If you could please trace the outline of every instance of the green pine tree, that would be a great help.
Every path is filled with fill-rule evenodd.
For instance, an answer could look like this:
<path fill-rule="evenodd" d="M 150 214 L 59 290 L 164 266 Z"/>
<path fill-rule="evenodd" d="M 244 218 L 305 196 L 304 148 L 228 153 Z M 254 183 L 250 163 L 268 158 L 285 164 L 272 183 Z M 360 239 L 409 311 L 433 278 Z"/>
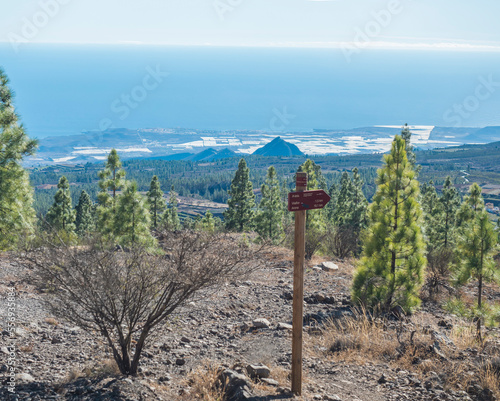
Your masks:
<path fill-rule="evenodd" d="M 408 125 L 406 123 L 405 125 L 402 129 L 401 136 L 402 138 L 405 142 L 405 148 L 408 160 L 408 161 L 413 169 L 417 172 L 417 175 L 420 171 L 420 166 L 417 166 L 416 161 L 416 155 L 414 151 L 414 147 L 411 143 L 411 138 L 412 134 Z"/>
<path fill-rule="evenodd" d="M 204 232 L 205 231 L 212 233 L 215 232 L 216 227 L 216 223 L 214 218 L 210 210 L 207 210 L 204 217 L 202 218 L 201 223 L 201 228 Z"/>
<path fill-rule="evenodd" d="M 94 206 L 92 201 L 90 197 L 86 191 L 82 190 L 78 203 L 75 209 L 76 211 L 76 231 L 79 236 L 83 236 L 95 230 L 94 210 Z"/>
<path fill-rule="evenodd" d="M 99 172 L 99 184 L 100 190 L 98 194 L 98 217 L 97 226 L 100 232 L 104 234 L 108 234 L 112 228 L 110 225 L 114 218 L 114 214 L 116 210 L 117 197 L 117 191 L 121 190 L 125 184 L 125 172 L 122 168 L 122 164 L 116 150 L 112 149 L 108 157 L 104 170 Z"/>
<path fill-rule="evenodd" d="M 283 205 L 288 205 L 288 201 L 289 187 L 286 178 L 282 181 L 280 188 L 281 198 L 281 200 Z M 288 212 L 287 207 L 288 206 L 284 206 L 283 219 L 283 224 L 282 224 L 284 228 L 289 227 L 290 227 L 293 222 L 293 213 Z"/>
<path fill-rule="evenodd" d="M 265 182 L 261 188 L 262 197 L 258 211 L 255 217 L 255 224 L 256 230 L 260 237 L 267 240 L 276 241 L 280 239 L 283 234 L 283 203 L 281 199 L 280 189 L 275 168 L 272 165 L 268 170 Z"/>
<path fill-rule="evenodd" d="M 148 203 L 151 215 L 152 224 L 152 228 L 156 229 L 158 225 L 161 220 L 161 217 L 166 207 L 166 203 L 163 197 L 163 193 L 161 189 L 159 181 L 156 175 L 151 179 L 150 188 L 147 194 Z"/>
<path fill-rule="evenodd" d="M 335 226 L 343 226 L 351 220 L 352 206 L 351 202 L 353 197 L 353 184 L 348 174 L 345 170 L 341 175 L 340 189 L 337 195 L 337 200 L 335 210 L 333 217 L 333 221 Z"/>
<path fill-rule="evenodd" d="M 303 172 L 308 173 L 307 190 L 326 189 L 326 184 L 325 179 L 321 171 L 321 167 L 308 158 L 298 169 L 298 172 Z M 325 227 L 324 209 L 318 209 L 314 210 L 308 210 L 306 220 L 306 230 L 313 230 L 324 233 Z"/>
<path fill-rule="evenodd" d="M 446 221 L 443 208 L 443 205 L 440 198 L 439 198 L 435 187 L 433 181 L 428 182 L 430 183 L 425 183 L 422 187 L 420 197 L 421 201 L 420 201 L 423 213 L 423 232 L 426 240 L 428 252 L 434 249 L 439 248 L 442 242 L 444 242 L 441 234 L 440 223 Z"/>
<path fill-rule="evenodd" d="M 479 208 L 474 210 L 471 206 L 472 216 L 465 224 L 465 227 L 458 241 L 458 250 L 460 257 L 460 262 L 457 267 L 456 276 L 456 280 L 457 284 L 464 284 L 471 280 L 477 280 L 477 309 L 475 313 L 477 321 L 477 336 L 481 340 L 481 329 L 482 317 L 484 316 L 482 295 L 483 293 L 483 283 L 494 281 L 499 282 L 499 273 L 498 268 L 493 258 L 496 252 L 496 247 L 498 238 L 490 221 L 487 212 Z"/>
<path fill-rule="evenodd" d="M 481 187 L 477 183 L 473 183 L 469 189 L 469 193 L 464 199 L 457 213 L 457 219 L 456 224 L 462 231 L 467 228 L 467 223 L 471 222 L 476 216 L 476 214 L 485 210 L 484 200 L 483 200 Z"/>
<path fill-rule="evenodd" d="M 453 184 L 449 175 L 445 181 L 440 199 L 443 211 L 443 220 L 440 228 L 443 234 L 444 247 L 448 247 L 454 244 L 454 239 L 456 220 L 457 213 L 460 206 L 460 196 Z"/>
<path fill-rule="evenodd" d="M 63 231 L 69 233 L 73 233 L 75 230 L 75 212 L 72 207 L 72 202 L 71 198 L 69 182 L 65 176 L 62 175 L 57 186 L 58 189 L 54 197 L 54 203 L 47 213 L 46 217 L 48 222 L 54 229 Z"/>
<path fill-rule="evenodd" d="M 328 193 L 331 199 L 328 203 L 325 208 L 325 213 L 327 222 L 331 224 L 334 224 L 334 220 L 336 215 L 337 215 L 337 207 L 339 194 L 339 190 L 334 182 L 330 187 L 328 191 Z"/>
<path fill-rule="evenodd" d="M 409 312 L 420 304 L 419 291 L 423 281 L 425 264 L 424 245 L 420 228 L 421 209 L 418 203 L 419 187 L 413 167 L 406 157 L 406 145 L 402 136 L 396 136 L 389 155 L 384 156 L 384 167 L 378 171 L 377 190 L 372 203 L 369 208 L 369 226 L 361 260 L 354 277 L 352 291 L 353 300 L 371 308 L 388 311 L 397 305 Z"/>
<path fill-rule="evenodd" d="M 122 195 L 117 198 L 116 211 L 114 215 L 112 232 L 115 240 L 119 245 L 132 248 L 137 246 L 144 247 L 148 249 L 154 249 L 156 245 L 156 241 L 152 236 L 149 229 L 150 225 L 150 215 L 145 198 L 137 191 L 137 184 L 131 181 L 126 187 Z"/>
<path fill-rule="evenodd" d="M 180 221 L 178 214 L 178 203 L 177 194 L 175 191 L 174 185 L 172 185 L 169 195 L 168 209 L 165 212 L 163 216 L 163 221 L 162 223 L 164 228 L 169 231 L 174 231 L 180 229 L 181 226 Z"/>
<path fill-rule="evenodd" d="M 310 259 L 324 244 L 324 240 L 327 234 L 326 227 L 325 209 L 317 209 L 315 210 L 307 210 L 306 215 L 305 252 L 305 258 Z M 326 189 L 326 181 L 321 171 L 321 167 L 308 158 L 298 169 L 298 172 L 304 172 L 308 174 L 307 190 Z"/>
<path fill-rule="evenodd" d="M 23 158 L 34 154 L 37 146 L 37 141 L 29 139 L 25 132 L 24 127 L 18 124 L 18 118 L 13 105 L 13 95 L 8 85 L 9 81 L 4 71 L 0 67 L 0 250 L 5 250 L 13 248 L 19 240 L 33 233 L 35 221 L 35 213 L 33 207 L 33 190 L 30 185 L 28 172 L 21 165 Z"/>
<path fill-rule="evenodd" d="M 235 230 L 242 232 L 252 228 L 254 218 L 255 196 L 253 192 L 253 185 L 249 178 L 249 169 L 244 159 L 241 159 L 238 164 L 238 168 L 232 181 L 229 193 L 228 208 L 224 214 L 225 225 L 228 230 Z"/>

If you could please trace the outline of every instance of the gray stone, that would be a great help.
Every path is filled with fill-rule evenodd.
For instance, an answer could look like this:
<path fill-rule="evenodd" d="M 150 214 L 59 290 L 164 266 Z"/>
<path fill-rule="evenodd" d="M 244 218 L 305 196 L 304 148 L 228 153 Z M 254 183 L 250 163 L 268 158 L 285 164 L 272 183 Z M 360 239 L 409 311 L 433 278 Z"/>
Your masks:
<path fill-rule="evenodd" d="M 293 326 L 292 325 L 287 323 L 279 322 L 277 326 L 277 329 L 280 330 L 290 330 L 290 332 L 293 328 Z"/>
<path fill-rule="evenodd" d="M 270 376 L 270 370 L 267 366 L 260 364 L 262 365 L 253 365 L 251 364 L 247 366 L 247 371 L 251 378 L 255 379 L 256 378 L 260 379 L 267 378 Z"/>
<path fill-rule="evenodd" d="M 227 401 L 242 401 L 250 399 L 252 397 L 251 390 L 251 384 L 247 377 L 234 371 L 230 369 L 226 369 L 220 373 L 218 379 L 219 384 L 225 389 L 225 396 Z"/>
<path fill-rule="evenodd" d="M 335 271 L 339 269 L 339 266 L 336 264 L 332 262 L 323 262 L 322 261 L 321 266 L 323 270 L 328 272 Z"/>
<path fill-rule="evenodd" d="M 27 373 L 20 373 L 15 375 L 16 381 L 24 382 L 26 383 L 30 383 L 35 381 L 34 377 Z"/>
<path fill-rule="evenodd" d="M 268 385 L 272 386 L 277 387 L 279 386 L 279 382 L 273 379 L 269 378 L 263 378 L 260 380 Z"/>
<path fill-rule="evenodd" d="M 270 323 L 267 319 L 263 318 L 259 318 L 254 320 L 253 320 L 252 324 L 254 328 L 268 328 L 270 327 Z"/>

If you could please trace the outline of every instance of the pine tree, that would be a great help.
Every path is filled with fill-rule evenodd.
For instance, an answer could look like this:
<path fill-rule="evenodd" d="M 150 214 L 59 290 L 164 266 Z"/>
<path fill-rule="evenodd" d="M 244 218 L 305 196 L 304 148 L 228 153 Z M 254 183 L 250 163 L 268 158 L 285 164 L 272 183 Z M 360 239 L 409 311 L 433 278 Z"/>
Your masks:
<path fill-rule="evenodd" d="M 75 212 L 72 207 L 72 205 L 69 182 L 66 177 L 62 175 L 57 186 L 58 189 L 54 197 L 54 203 L 47 213 L 47 221 L 55 230 L 62 230 L 68 233 L 73 233 L 75 230 Z"/>
<path fill-rule="evenodd" d="M 440 223 L 446 221 L 443 208 L 443 204 L 436 191 L 433 181 L 423 184 L 421 191 L 421 205 L 423 213 L 423 232 L 426 239 L 428 252 L 441 246 L 441 241 L 445 242 L 441 237 Z"/>
<path fill-rule="evenodd" d="M 328 191 L 331 200 L 327 204 L 325 208 L 325 213 L 327 222 L 331 224 L 334 224 L 335 217 L 337 213 L 337 207 L 339 194 L 339 190 L 334 182 L 330 187 Z"/>
<path fill-rule="evenodd" d="M 420 169 L 416 164 L 416 156 L 414 152 L 414 148 L 412 144 L 411 143 L 411 138 L 412 134 L 407 124 L 406 123 L 402 130 L 401 135 L 402 138 L 405 142 L 405 148 L 408 161 L 412 168 L 416 170 L 417 174 L 418 173 Z"/>
<path fill-rule="evenodd" d="M 321 167 L 308 158 L 298 169 L 298 172 L 303 172 L 308 173 L 307 190 L 314 190 L 322 188 L 322 184 L 325 188 L 326 186 L 325 179 L 321 171 Z M 317 209 L 315 210 L 308 210 L 306 220 L 306 231 L 310 229 L 314 230 L 318 230 L 324 233 L 325 225 L 325 219 L 323 215 L 324 213 L 323 209 Z"/>
<path fill-rule="evenodd" d="M 91 232 L 95 229 L 94 212 L 94 206 L 92 201 L 90 197 L 86 191 L 82 190 L 78 203 L 75 209 L 76 211 L 76 231 L 79 236 L 83 236 Z"/>
<path fill-rule="evenodd" d="M 178 204 L 177 193 L 175 192 L 174 185 L 172 185 L 169 195 L 168 209 L 166 211 L 163 216 L 163 223 L 162 221 L 163 226 L 166 230 L 173 231 L 180 229 L 181 223 L 180 225 L 180 220 L 178 214 Z"/>
<path fill-rule="evenodd" d="M 415 172 L 406 156 L 405 141 L 401 136 L 396 136 L 389 155 L 384 156 L 384 167 L 378 171 L 377 190 L 372 203 L 369 208 L 369 218 L 370 222 L 363 251 L 364 253 L 354 277 L 352 292 L 353 300 L 361 303 L 368 307 L 388 311 L 397 305 L 409 312 L 420 304 L 419 291 L 423 281 L 425 263 L 424 248 L 420 226 L 421 210 L 417 200 L 419 193 L 419 186 L 415 176 Z"/>
<path fill-rule="evenodd" d="M 326 222 L 324 209 L 318 209 L 314 210 L 307 210 L 306 215 L 305 253 L 305 258 L 310 259 L 323 245 L 326 234 Z M 321 188 L 326 188 L 326 182 L 321 171 L 321 167 L 308 158 L 298 169 L 298 172 L 304 172 L 308 174 L 307 190 L 315 190 Z"/>
<path fill-rule="evenodd" d="M 0 67 L 0 250 L 11 249 L 20 239 L 33 233 L 35 221 L 35 213 L 33 207 L 33 190 L 30 184 L 28 174 L 21 164 L 23 158 L 34 154 L 37 146 L 37 141 L 29 139 L 25 132 L 24 127 L 18 124 L 18 118 L 12 103 L 13 95 L 8 85 L 9 81 L 3 70 Z"/>
<path fill-rule="evenodd" d="M 121 196 L 117 198 L 116 210 L 113 220 L 113 229 L 112 229 L 114 240 L 120 245 L 126 247 L 135 247 L 139 246 L 151 249 L 155 248 L 156 242 L 149 231 L 150 223 L 150 214 L 145 199 L 137 190 L 137 184 L 131 181 L 126 187 Z"/>
<path fill-rule="evenodd" d="M 460 257 L 460 262 L 457 268 L 457 284 L 464 284 L 473 279 L 478 280 L 476 320 L 477 318 L 477 336 L 481 340 L 481 326 L 483 311 L 483 302 L 482 295 L 484 282 L 499 281 L 498 269 L 493 258 L 496 248 L 498 238 L 490 221 L 487 212 L 479 208 L 473 210 L 470 203 L 469 205 L 473 213 L 471 218 L 464 224 L 466 228 L 462 232 L 462 234 L 458 242 L 458 249 Z"/>
<path fill-rule="evenodd" d="M 244 159 L 241 159 L 238 165 L 238 168 L 232 181 L 231 188 L 229 192 L 230 198 L 228 201 L 228 208 L 224 214 L 225 225 L 228 230 L 236 230 L 240 232 L 252 228 L 254 217 L 255 197 L 253 190 L 253 186 L 249 178 L 249 169 Z"/>
<path fill-rule="evenodd" d="M 442 191 L 442 195 L 439 199 L 442 205 L 443 213 L 443 222 L 442 229 L 444 241 L 444 247 L 448 247 L 454 243 L 454 231 L 456 223 L 456 218 L 457 212 L 460 206 L 460 196 L 453 184 L 449 175 L 445 181 Z"/>
<path fill-rule="evenodd" d="M 354 168 L 353 171 L 351 193 L 352 193 L 350 217 L 348 224 L 352 227 L 354 235 L 355 247 L 355 253 L 358 254 L 360 249 L 360 239 L 362 231 L 367 227 L 367 216 L 368 202 L 363 192 L 363 185 L 364 183 L 360 176 L 357 168 Z"/>
<path fill-rule="evenodd" d="M 457 215 L 457 220 L 456 225 L 463 231 L 466 227 L 467 223 L 473 220 L 476 216 L 476 214 L 485 210 L 484 200 L 483 200 L 481 187 L 477 183 L 473 183 L 469 189 L 469 194 L 465 197 L 463 202 L 458 210 Z"/>
<path fill-rule="evenodd" d="M 152 222 L 152 228 L 156 229 L 161 219 L 161 217 L 166 207 L 166 203 L 163 197 L 163 193 L 161 189 L 159 181 L 156 175 L 152 179 L 150 185 L 150 189 L 147 194 L 149 208 L 150 210 Z"/>
<path fill-rule="evenodd" d="M 268 170 L 266 180 L 261 189 L 262 197 L 257 214 L 255 218 L 255 224 L 257 233 L 264 239 L 268 239 L 272 241 L 278 240 L 283 235 L 283 204 L 281 198 L 279 183 L 277 177 L 275 168 L 272 165 Z"/>
<path fill-rule="evenodd" d="M 112 149 L 108 157 L 104 170 L 100 171 L 99 174 L 100 181 L 99 182 L 100 191 L 98 194 L 98 220 L 97 225 L 99 230 L 104 234 L 108 234 L 112 228 L 110 225 L 114 218 L 114 214 L 116 210 L 117 196 L 117 192 L 125 186 L 125 172 L 122 168 L 122 164 L 116 150 Z"/>
<path fill-rule="evenodd" d="M 342 226 L 351 220 L 352 206 L 351 202 L 353 195 L 353 184 L 348 174 L 345 170 L 341 175 L 340 189 L 338 193 L 337 200 L 336 208 L 335 212 L 333 216 L 333 221 L 336 226 Z"/>
<path fill-rule="evenodd" d="M 288 205 L 288 201 L 289 187 L 286 179 L 283 179 L 280 189 L 282 205 Z M 290 226 L 293 222 L 293 213 L 288 212 L 287 207 L 284 207 L 283 218 L 283 227 L 285 228 Z"/>
<path fill-rule="evenodd" d="M 207 210 L 204 217 L 202 218 L 201 222 L 201 226 L 202 230 L 212 233 L 215 231 L 215 220 L 210 210 Z"/>

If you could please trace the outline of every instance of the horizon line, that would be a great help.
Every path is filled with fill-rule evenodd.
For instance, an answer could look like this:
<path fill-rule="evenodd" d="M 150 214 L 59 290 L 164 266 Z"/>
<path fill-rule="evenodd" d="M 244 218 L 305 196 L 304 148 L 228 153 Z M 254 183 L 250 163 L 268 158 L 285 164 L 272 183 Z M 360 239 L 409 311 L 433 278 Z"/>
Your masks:
<path fill-rule="evenodd" d="M 207 42 L 203 43 L 179 43 L 130 41 L 108 42 L 74 42 L 60 41 L 40 42 L 27 42 L 16 42 L 16 45 L 100 45 L 129 46 L 154 46 L 177 47 L 210 47 L 233 48 L 290 48 L 313 49 L 340 49 L 344 51 L 381 50 L 423 50 L 479 52 L 500 52 L 500 43 L 493 42 L 487 43 L 473 43 L 464 41 L 456 42 L 445 41 L 423 42 L 416 42 L 412 43 L 404 42 L 374 41 L 341 41 L 319 42 L 282 42 L 227 44 L 220 44 Z M 0 44 L 12 44 L 11 41 L 0 39 Z"/>

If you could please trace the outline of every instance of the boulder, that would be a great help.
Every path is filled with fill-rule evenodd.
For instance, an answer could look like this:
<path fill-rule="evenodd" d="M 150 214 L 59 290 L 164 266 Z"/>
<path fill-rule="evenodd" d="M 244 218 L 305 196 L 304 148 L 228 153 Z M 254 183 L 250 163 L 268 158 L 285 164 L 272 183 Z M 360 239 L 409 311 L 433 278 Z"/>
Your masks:
<path fill-rule="evenodd" d="M 252 324 L 254 328 L 268 328 L 270 327 L 270 323 L 267 319 L 263 318 L 259 318 L 254 320 L 253 320 Z"/>
<path fill-rule="evenodd" d="M 339 266 L 336 264 L 332 262 L 322 262 L 321 265 L 321 267 L 324 271 L 329 272 L 335 271 L 339 269 Z"/>
<path fill-rule="evenodd" d="M 262 365 L 253 365 L 251 364 L 247 366 L 247 371 L 248 373 L 252 379 L 258 379 L 269 378 L 270 374 L 270 370 L 267 366 L 260 364 Z"/>

